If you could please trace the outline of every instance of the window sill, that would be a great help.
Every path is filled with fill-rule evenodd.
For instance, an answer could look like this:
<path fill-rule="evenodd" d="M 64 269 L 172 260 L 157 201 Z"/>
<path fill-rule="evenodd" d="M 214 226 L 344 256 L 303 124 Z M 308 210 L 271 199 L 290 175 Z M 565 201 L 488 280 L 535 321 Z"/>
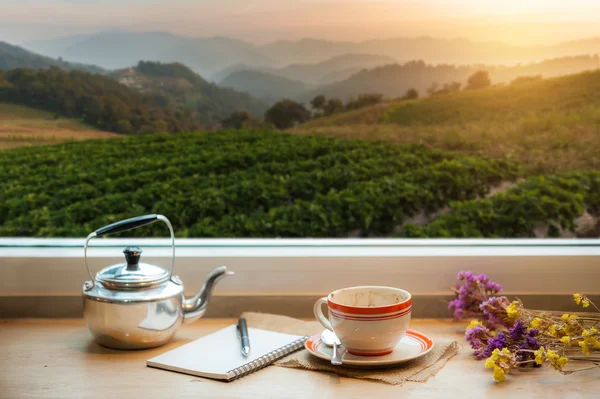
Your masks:
<path fill-rule="evenodd" d="M 175 273 L 181 277 L 189 294 L 199 289 L 208 272 L 219 265 L 228 265 L 237 275 L 222 281 L 216 290 L 219 295 L 321 295 L 340 287 L 365 284 L 399 286 L 419 295 L 448 295 L 448 287 L 454 284 L 457 272 L 464 269 L 488 274 L 511 294 L 566 294 L 574 292 L 598 293 L 597 277 L 599 276 L 600 240 L 470 240 L 312 239 L 216 239 L 178 239 L 176 252 Z M 78 295 L 85 280 L 89 279 L 83 263 L 83 239 L 0 238 L 0 296 L 15 295 L 21 296 Z M 146 262 L 168 265 L 170 253 L 169 239 L 103 239 L 94 241 L 89 251 L 90 265 L 94 273 L 106 265 L 123 261 L 120 249 L 128 245 L 138 245 L 144 249 L 143 257 Z"/>

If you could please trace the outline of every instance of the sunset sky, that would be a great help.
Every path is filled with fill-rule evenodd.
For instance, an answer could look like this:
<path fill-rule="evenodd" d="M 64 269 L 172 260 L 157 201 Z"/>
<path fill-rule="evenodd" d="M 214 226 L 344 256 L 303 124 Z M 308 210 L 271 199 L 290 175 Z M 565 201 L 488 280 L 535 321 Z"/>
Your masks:
<path fill-rule="evenodd" d="M 164 31 L 191 36 L 231 36 L 257 43 L 262 43 L 283 39 L 316 38 L 355 41 L 403 36 L 410 37 L 425 35 L 449 38 L 462 37 L 478 41 L 495 40 L 519 44 L 553 43 L 587 37 L 600 36 L 600 0 L 349 0 L 169 0 L 0 0 L 0 40 L 18 43 L 28 40 L 115 29 L 124 29 L 138 31 Z"/>

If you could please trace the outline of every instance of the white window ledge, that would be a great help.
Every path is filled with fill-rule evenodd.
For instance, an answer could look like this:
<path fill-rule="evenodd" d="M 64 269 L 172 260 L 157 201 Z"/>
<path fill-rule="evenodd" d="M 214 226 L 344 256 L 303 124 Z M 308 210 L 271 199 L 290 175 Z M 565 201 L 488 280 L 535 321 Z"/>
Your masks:
<path fill-rule="evenodd" d="M 237 274 L 221 282 L 215 291 L 220 295 L 320 295 L 341 287 L 356 285 L 390 285 L 404 288 L 415 294 L 428 295 L 449 294 L 448 287 L 455 284 L 457 271 L 466 270 L 487 274 L 510 294 L 566 294 L 576 292 L 600 294 L 600 239 L 575 240 L 563 239 L 447 239 L 227 239 L 177 239 L 175 273 L 181 277 L 189 294 L 198 289 L 209 271 L 220 265 L 226 265 Z M 17 296 L 78 295 L 85 280 L 89 279 L 83 261 L 83 239 L 0 238 L 0 296 Z M 123 261 L 121 250 L 130 245 L 140 246 L 144 251 L 142 261 L 168 266 L 171 253 L 169 239 L 110 239 L 94 239 L 88 252 L 90 265 L 94 273 L 106 265 Z"/>

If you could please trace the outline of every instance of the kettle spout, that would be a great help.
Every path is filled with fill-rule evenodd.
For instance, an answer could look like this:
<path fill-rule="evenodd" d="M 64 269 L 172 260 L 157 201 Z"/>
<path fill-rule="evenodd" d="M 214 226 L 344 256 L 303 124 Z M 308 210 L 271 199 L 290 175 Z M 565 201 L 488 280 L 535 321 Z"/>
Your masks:
<path fill-rule="evenodd" d="M 226 266 L 222 266 L 213 270 L 209 275 L 200 291 L 193 297 L 184 300 L 183 305 L 183 323 L 190 323 L 195 321 L 202 317 L 206 311 L 206 308 L 208 304 L 214 287 L 218 281 L 227 276 L 235 274 L 233 271 L 228 271 Z"/>

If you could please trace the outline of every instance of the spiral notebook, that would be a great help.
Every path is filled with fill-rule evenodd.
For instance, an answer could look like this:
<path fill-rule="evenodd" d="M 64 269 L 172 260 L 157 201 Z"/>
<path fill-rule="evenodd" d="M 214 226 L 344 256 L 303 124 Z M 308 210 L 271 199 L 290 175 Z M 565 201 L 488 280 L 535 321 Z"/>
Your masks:
<path fill-rule="evenodd" d="M 304 343 L 308 337 L 275 332 L 253 328 L 248 328 L 251 350 L 250 355 L 246 358 L 242 356 L 240 341 L 237 335 L 236 324 L 223 329 L 148 360 L 147 366 L 218 380 L 232 381 L 262 368 L 287 355 L 304 347 Z"/>

